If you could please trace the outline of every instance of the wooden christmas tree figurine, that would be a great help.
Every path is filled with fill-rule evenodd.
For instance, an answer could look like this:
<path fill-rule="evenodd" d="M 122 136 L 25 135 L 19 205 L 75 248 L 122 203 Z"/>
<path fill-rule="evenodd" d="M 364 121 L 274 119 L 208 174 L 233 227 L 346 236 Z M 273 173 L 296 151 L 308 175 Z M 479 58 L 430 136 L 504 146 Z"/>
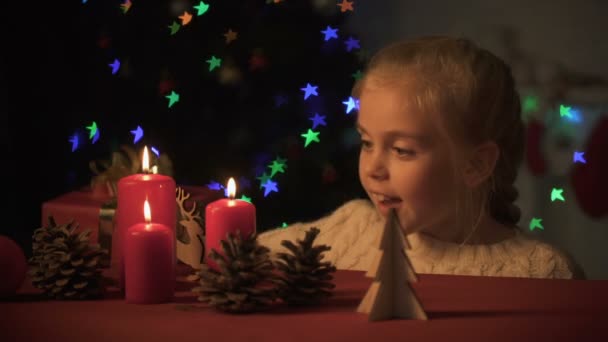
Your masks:
<path fill-rule="evenodd" d="M 401 231 L 395 211 L 392 209 L 389 213 L 386 223 L 375 246 L 380 249 L 377 254 L 371 267 L 366 276 L 375 279 L 358 307 L 357 312 L 368 314 L 369 321 L 389 320 L 394 318 L 427 320 L 427 316 L 409 283 L 418 281 L 405 252 L 406 242 Z"/>

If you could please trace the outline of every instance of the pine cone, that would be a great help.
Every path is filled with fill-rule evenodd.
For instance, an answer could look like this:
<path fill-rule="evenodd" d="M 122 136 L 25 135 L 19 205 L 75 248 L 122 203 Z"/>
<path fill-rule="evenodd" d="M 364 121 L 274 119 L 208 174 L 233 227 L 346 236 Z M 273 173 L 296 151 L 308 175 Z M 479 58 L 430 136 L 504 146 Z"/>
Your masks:
<path fill-rule="evenodd" d="M 317 304 L 323 300 L 331 296 L 330 290 L 336 286 L 330 281 L 334 278 L 332 274 L 337 269 L 329 262 L 321 262 L 324 256 L 322 253 L 331 249 L 328 245 L 312 246 L 315 239 L 319 232 L 319 228 L 313 227 L 306 233 L 304 240 L 297 240 L 297 246 L 287 240 L 282 240 L 281 245 L 289 249 L 291 253 L 277 253 L 276 268 L 283 273 L 272 280 L 277 284 L 278 296 L 289 305 L 297 306 Z"/>
<path fill-rule="evenodd" d="M 98 244 L 93 245 L 89 244 L 90 229 L 75 235 L 78 225 L 71 222 L 67 224 L 57 225 L 51 215 L 48 227 L 42 227 L 35 230 L 33 236 L 33 255 L 29 260 L 29 272 L 34 286 L 44 291 L 45 295 L 53 299 L 88 299 L 101 297 L 103 291 L 101 271 L 101 259 L 108 251 L 102 250 Z"/>
<path fill-rule="evenodd" d="M 216 271 L 205 264 L 201 264 L 199 287 L 192 289 L 199 294 L 198 300 L 207 303 L 211 306 L 223 311 L 231 313 L 245 313 L 257 311 L 271 304 L 276 296 L 273 287 L 262 287 L 265 281 L 272 277 L 273 265 L 270 259 L 268 248 L 258 245 L 255 233 L 243 239 L 239 231 L 238 235 L 227 234 L 227 240 L 222 240 L 221 244 L 224 256 L 211 249 L 209 256 L 218 265 L 220 272 Z"/>

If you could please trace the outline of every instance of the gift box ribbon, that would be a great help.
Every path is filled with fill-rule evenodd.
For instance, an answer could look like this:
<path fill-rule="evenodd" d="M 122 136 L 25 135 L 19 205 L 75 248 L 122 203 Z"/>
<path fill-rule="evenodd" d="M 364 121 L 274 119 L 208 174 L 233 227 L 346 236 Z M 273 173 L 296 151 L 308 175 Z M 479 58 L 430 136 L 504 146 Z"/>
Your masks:
<path fill-rule="evenodd" d="M 111 258 L 112 248 L 112 236 L 114 232 L 115 226 L 115 221 L 114 219 L 117 205 L 117 201 L 114 199 L 110 201 L 105 203 L 100 207 L 99 214 L 98 242 L 101 248 L 107 250 L 108 253 L 104 256 L 103 265 L 109 267 Z"/>

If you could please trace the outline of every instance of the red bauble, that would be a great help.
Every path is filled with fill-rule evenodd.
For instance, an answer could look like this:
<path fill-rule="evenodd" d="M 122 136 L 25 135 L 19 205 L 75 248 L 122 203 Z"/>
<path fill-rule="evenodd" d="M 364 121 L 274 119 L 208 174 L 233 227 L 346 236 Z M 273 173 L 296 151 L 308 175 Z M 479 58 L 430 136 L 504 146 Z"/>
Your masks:
<path fill-rule="evenodd" d="M 322 183 L 327 185 L 332 183 L 336 181 L 337 177 L 337 172 L 333 165 L 329 164 L 324 166 L 322 173 Z"/>
<path fill-rule="evenodd" d="M 161 95 L 165 95 L 171 91 L 173 88 L 174 90 L 176 86 L 175 82 L 169 79 L 168 79 L 160 81 L 158 87 L 158 93 Z"/>
<path fill-rule="evenodd" d="M 263 69 L 267 66 L 268 62 L 267 58 L 260 52 L 258 51 L 251 56 L 250 61 L 250 70 L 256 70 Z"/>
<path fill-rule="evenodd" d="M 27 261 L 23 251 L 17 243 L 5 236 L 0 236 L 0 298 L 5 298 L 13 296 L 23 283 L 27 270 Z"/>

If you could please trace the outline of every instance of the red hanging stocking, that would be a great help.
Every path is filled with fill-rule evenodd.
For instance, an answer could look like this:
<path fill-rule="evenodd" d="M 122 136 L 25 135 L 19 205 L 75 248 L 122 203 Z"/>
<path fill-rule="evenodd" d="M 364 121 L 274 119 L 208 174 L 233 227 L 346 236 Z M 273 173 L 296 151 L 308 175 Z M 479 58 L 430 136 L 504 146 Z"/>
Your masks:
<path fill-rule="evenodd" d="M 608 117 L 604 116 L 595 127 L 587 143 L 586 148 L 583 152 L 586 163 L 576 163 L 571 174 L 571 180 L 576 197 L 582 209 L 586 214 L 595 219 L 599 219 L 608 215 L 608 153 L 606 152 L 608 148 Z"/>
<path fill-rule="evenodd" d="M 541 143 L 544 131 L 544 125 L 540 122 L 536 120 L 529 121 L 526 133 L 526 149 L 525 156 L 526 164 L 531 173 L 535 176 L 543 175 L 546 171 L 547 165 L 546 161 L 543 157 L 541 150 Z"/>

